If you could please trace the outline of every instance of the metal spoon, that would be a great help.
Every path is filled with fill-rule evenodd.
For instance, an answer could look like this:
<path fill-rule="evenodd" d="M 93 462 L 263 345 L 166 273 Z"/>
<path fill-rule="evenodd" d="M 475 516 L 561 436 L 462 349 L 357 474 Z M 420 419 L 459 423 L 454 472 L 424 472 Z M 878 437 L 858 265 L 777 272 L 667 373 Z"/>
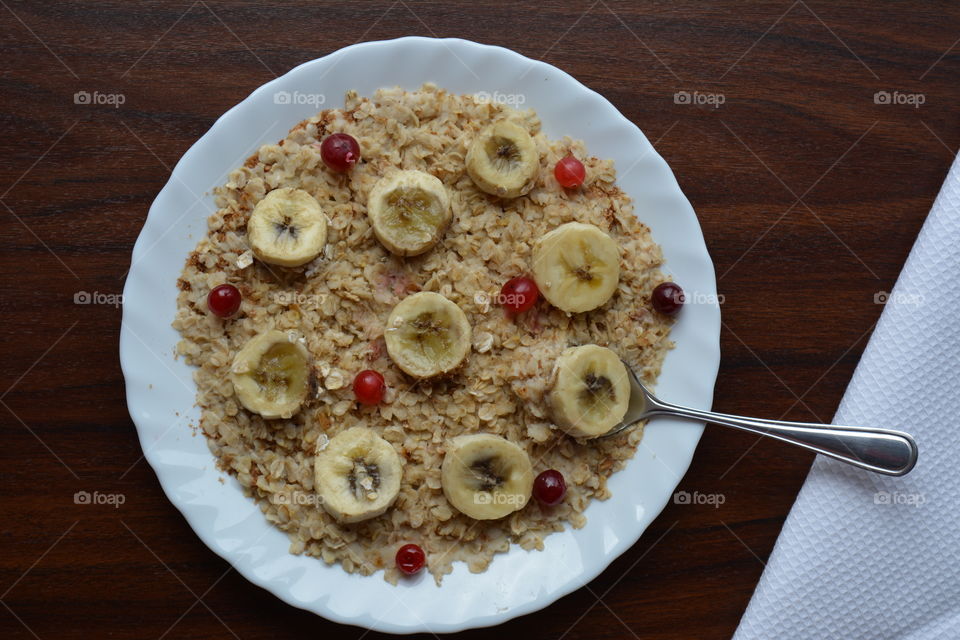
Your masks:
<path fill-rule="evenodd" d="M 748 418 L 688 408 L 661 401 L 644 387 L 631 367 L 624 363 L 630 375 L 631 385 L 630 405 L 623 421 L 602 437 L 612 436 L 652 416 L 668 415 L 727 426 L 767 436 L 805 448 L 870 471 L 893 476 L 903 476 L 915 467 L 919 450 L 911 435 L 901 431 Z"/>

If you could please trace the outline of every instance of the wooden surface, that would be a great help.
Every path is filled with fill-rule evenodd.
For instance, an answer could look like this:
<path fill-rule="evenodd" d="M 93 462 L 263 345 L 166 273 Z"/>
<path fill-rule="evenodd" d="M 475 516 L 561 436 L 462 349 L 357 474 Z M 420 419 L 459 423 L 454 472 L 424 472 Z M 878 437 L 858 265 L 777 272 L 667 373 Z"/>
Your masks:
<path fill-rule="evenodd" d="M 360 40 L 416 35 L 456 36 L 506 47 L 556 65 L 604 95 L 656 143 L 698 213 L 725 298 L 716 409 L 759 416 L 830 420 L 881 310 L 874 294 L 891 288 L 960 143 L 957 105 L 960 100 L 960 8 L 955 3 L 787 2 L 740 4 L 597 2 L 473 3 L 367 2 L 344 3 L 160 2 L 52 2 L 5 0 L 0 8 L 0 131 L 0 263 L 2 270 L 2 522 L 0 637 L 7 638 L 197 638 L 376 637 L 289 607 L 245 580 L 205 547 L 166 498 L 145 461 L 126 408 L 118 354 L 119 311 L 108 304 L 74 305 L 77 291 L 118 294 L 148 206 L 169 177 L 169 169 L 218 116 L 276 74 Z M 812 459 L 810 453 L 710 426 L 679 489 L 723 496 L 722 506 L 670 504 L 637 544 L 592 583 L 539 613 L 506 624 L 498 633 L 534 638 L 729 638 L 738 623 Z M 124 495 L 120 507 L 74 504 L 80 490 Z M 121 106 L 74 104 L 78 91 L 123 94 Z M 721 106 L 677 104 L 673 94 L 683 91 L 724 96 Z M 878 90 L 905 97 L 923 105 L 874 103 Z"/>

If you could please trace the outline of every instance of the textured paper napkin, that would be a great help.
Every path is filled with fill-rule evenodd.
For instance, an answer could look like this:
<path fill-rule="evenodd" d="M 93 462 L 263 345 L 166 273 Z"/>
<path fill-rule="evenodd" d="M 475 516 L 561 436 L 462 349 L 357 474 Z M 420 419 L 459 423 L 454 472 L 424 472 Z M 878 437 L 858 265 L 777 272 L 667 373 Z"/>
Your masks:
<path fill-rule="evenodd" d="M 907 477 L 891 478 L 853 468 L 819 455 L 790 513 L 760 581 L 736 633 L 735 640 L 772 639 L 903 639 L 960 638 L 960 164 L 955 161 L 913 248 L 834 418 L 834 423 L 901 429 L 913 434 L 919 446 L 919 463 Z"/>

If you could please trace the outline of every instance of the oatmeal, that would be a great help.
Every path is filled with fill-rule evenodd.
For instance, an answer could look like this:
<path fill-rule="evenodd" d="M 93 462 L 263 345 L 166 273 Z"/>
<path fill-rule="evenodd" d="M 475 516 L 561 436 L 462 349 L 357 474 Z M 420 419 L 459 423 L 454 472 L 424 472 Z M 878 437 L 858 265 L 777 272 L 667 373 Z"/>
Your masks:
<path fill-rule="evenodd" d="M 271 523 L 289 534 L 292 553 L 304 553 L 368 576 L 380 570 L 393 583 L 403 574 L 394 559 L 405 545 L 416 544 L 437 582 L 459 560 L 477 573 L 513 544 L 539 550 L 549 532 L 585 525 L 584 511 L 592 499 L 608 499 L 607 479 L 631 458 L 642 436 L 642 427 L 608 439 L 578 439 L 560 427 L 550 395 L 556 363 L 568 348 L 588 344 L 611 349 L 652 386 L 668 349 L 671 319 L 650 306 L 651 291 L 664 280 L 661 251 L 616 183 L 613 162 L 590 156 L 581 141 L 546 139 L 536 114 L 425 86 L 416 92 L 385 88 L 369 99 L 349 92 L 343 109 L 328 109 L 294 127 L 280 143 L 264 145 L 216 189 L 217 212 L 182 272 L 175 327 L 183 336 L 177 350 L 195 369 L 201 428 L 221 469 L 234 475 Z M 541 241 L 588 227 L 608 256 L 600 286 L 575 290 L 535 271 L 534 261 L 567 260 Z M 379 460 L 398 458 L 401 478 L 366 463 L 341 489 L 370 504 L 323 505 L 318 458 L 362 446 Z M 483 467 L 478 490 L 500 481 L 528 492 L 524 502 L 505 514 L 460 505 L 444 482 L 444 473 L 476 474 Z M 424 291 L 439 327 L 455 326 L 461 333 L 443 333 L 433 343 L 416 334 L 422 354 L 445 353 L 435 369 L 399 355 L 408 325 L 433 330 L 394 311 Z M 489 136 L 492 162 L 514 163 L 519 175 L 500 194 L 466 168 L 472 140 Z M 494 446 L 493 436 L 509 443 L 512 466 L 466 464 L 454 469 L 447 450 Z M 241 307 L 228 320 L 211 313 L 206 300 L 212 289 L 228 283 L 242 295 Z M 554 505 L 529 498 L 534 476 L 548 470 L 560 474 L 566 490 Z M 333 134 L 344 134 L 358 143 L 359 157 L 340 155 L 336 171 L 323 158 L 322 142 Z M 258 359 L 271 358 L 293 368 L 308 362 L 307 376 L 266 380 L 255 375 Z M 553 167 L 570 155 L 580 159 L 585 176 L 571 189 L 558 184 Z M 291 198 L 300 198 L 310 221 L 309 234 L 284 219 Z M 530 144 L 502 153 L 494 146 L 518 129 L 529 132 Z M 395 212 L 405 207 L 419 216 L 415 233 L 399 233 Z M 296 383 L 295 396 L 250 400 L 251 393 Z M 506 292 L 542 297 L 501 301 L 503 284 L 520 277 Z M 589 388 L 613 394 L 618 388 L 594 378 Z M 554 501 L 558 481 L 552 479 L 546 494 Z M 366 374 L 359 392 L 351 384 L 362 371 Z M 283 233 L 296 251 L 277 246 Z M 404 548 L 405 568 L 416 554 Z"/>

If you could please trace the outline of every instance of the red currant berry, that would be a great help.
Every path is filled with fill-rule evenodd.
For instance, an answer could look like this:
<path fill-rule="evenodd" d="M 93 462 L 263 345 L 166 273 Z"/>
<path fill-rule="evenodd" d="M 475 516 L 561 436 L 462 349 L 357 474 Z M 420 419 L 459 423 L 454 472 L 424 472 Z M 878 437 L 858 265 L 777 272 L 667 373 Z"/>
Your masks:
<path fill-rule="evenodd" d="M 535 282 L 531 278 L 524 276 L 519 276 L 511 279 L 504 284 L 501 290 L 499 301 L 505 308 L 514 313 L 519 313 L 527 311 L 535 304 L 539 297 L 539 290 Z"/>
<path fill-rule="evenodd" d="M 680 286 L 672 282 L 664 282 L 656 287 L 653 291 L 651 298 L 652 304 L 655 310 L 665 315 L 675 315 L 681 308 L 685 301 L 684 292 Z"/>
<path fill-rule="evenodd" d="M 357 400 L 363 404 L 372 405 L 378 404 L 382 401 L 386 387 L 384 377 L 379 373 L 372 370 L 364 370 L 357 374 L 353 382 L 353 389 Z"/>
<path fill-rule="evenodd" d="M 327 136 L 321 143 L 321 156 L 325 164 L 331 169 L 338 172 L 345 172 L 351 169 L 360 159 L 360 148 L 357 140 L 347 134 L 338 133 Z"/>
<path fill-rule="evenodd" d="M 554 171 L 555 177 L 559 184 L 566 188 L 572 188 L 580 186 L 583 182 L 586 174 L 584 165 L 578 159 L 571 155 L 569 155 L 556 163 Z"/>
<path fill-rule="evenodd" d="M 207 302 L 209 310 L 218 317 L 223 318 L 228 318 L 237 313 L 241 306 L 242 298 L 240 291 L 232 285 L 228 284 L 223 284 L 213 288 L 208 295 Z"/>
<path fill-rule="evenodd" d="M 535 479 L 533 489 L 533 495 L 540 503 L 550 506 L 558 504 L 563 500 L 566 490 L 566 485 L 562 473 L 556 470 L 551 469 L 541 472 Z"/>
<path fill-rule="evenodd" d="M 420 571 L 425 565 L 425 554 L 423 550 L 419 545 L 413 544 L 405 544 L 397 551 L 396 558 L 396 565 L 402 572 L 408 575 L 413 575 Z"/>

